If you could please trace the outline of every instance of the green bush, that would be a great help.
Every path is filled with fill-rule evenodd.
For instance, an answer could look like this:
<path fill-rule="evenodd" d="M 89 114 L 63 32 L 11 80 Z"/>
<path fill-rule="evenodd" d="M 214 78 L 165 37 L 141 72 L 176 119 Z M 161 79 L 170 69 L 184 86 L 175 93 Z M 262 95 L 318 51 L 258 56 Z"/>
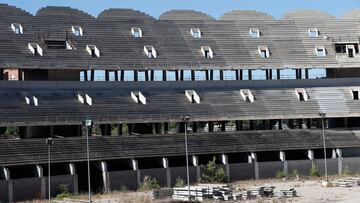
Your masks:
<path fill-rule="evenodd" d="M 342 175 L 346 176 L 351 175 L 353 174 L 351 172 L 348 167 L 349 166 L 345 166 L 345 167 L 342 172 Z"/>
<path fill-rule="evenodd" d="M 185 184 L 184 180 L 179 177 L 176 179 L 175 186 L 176 187 L 184 187 L 185 185 Z"/>
<path fill-rule="evenodd" d="M 17 137 L 21 134 L 20 133 L 19 127 L 7 127 L 5 132 L 5 136 L 12 138 L 13 137 Z"/>
<path fill-rule="evenodd" d="M 309 175 L 313 177 L 320 177 L 319 172 L 318 174 L 318 169 L 314 166 L 312 166 L 309 172 Z"/>
<path fill-rule="evenodd" d="M 276 177 L 277 179 L 281 179 L 286 177 L 286 173 L 282 170 L 280 170 L 276 172 Z"/>
<path fill-rule="evenodd" d="M 139 191 L 147 191 L 157 189 L 161 188 L 160 187 L 158 181 L 156 179 L 152 178 L 149 176 L 145 176 L 142 183 L 141 184 L 139 188 Z"/>
<path fill-rule="evenodd" d="M 55 199 L 62 200 L 65 198 L 70 198 L 74 195 L 70 193 L 68 187 L 69 189 L 69 185 L 67 184 L 62 184 L 58 186 L 59 193 L 55 198 Z"/>
<path fill-rule="evenodd" d="M 213 157 L 213 160 L 208 162 L 209 163 L 205 166 L 201 166 L 202 170 L 202 173 L 200 178 L 200 182 L 205 183 L 221 183 L 226 182 L 226 175 L 225 170 L 221 167 L 217 167 L 215 161 L 216 163 L 216 159 L 217 158 Z"/>

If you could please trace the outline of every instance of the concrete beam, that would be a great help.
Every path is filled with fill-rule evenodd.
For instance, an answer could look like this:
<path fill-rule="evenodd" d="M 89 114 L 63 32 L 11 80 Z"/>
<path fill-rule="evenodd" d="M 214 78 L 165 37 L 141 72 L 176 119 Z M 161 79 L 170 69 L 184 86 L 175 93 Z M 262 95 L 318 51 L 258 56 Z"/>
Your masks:
<path fill-rule="evenodd" d="M 194 155 L 192 157 L 192 165 L 195 166 L 199 166 L 199 164 L 198 157 Z"/>
<path fill-rule="evenodd" d="M 40 179 L 41 178 L 43 177 L 43 170 L 42 166 L 38 165 L 36 165 L 36 169 L 37 175 Z"/>
<path fill-rule="evenodd" d="M 257 162 L 257 154 L 254 152 L 253 152 L 249 154 L 248 157 L 248 163 L 252 163 Z"/>
<path fill-rule="evenodd" d="M 314 160 L 314 151 L 310 149 L 307 151 L 307 155 L 310 160 Z"/>
<path fill-rule="evenodd" d="M 281 161 L 285 161 L 286 159 L 286 155 L 284 151 L 280 151 L 279 154 L 280 159 Z"/>
<path fill-rule="evenodd" d="M 162 160 L 163 168 L 167 169 L 166 170 L 166 174 L 167 186 L 170 187 L 171 187 L 171 172 L 169 166 L 169 162 L 167 158 L 165 157 L 163 157 Z"/>
<path fill-rule="evenodd" d="M 70 163 L 69 165 L 69 169 L 70 175 L 75 175 L 76 173 L 76 168 L 74 163 Z"/>
<path fill-rule="evenodd" d="M 138 169 L 138 161 L 134 159 L 131 160 L 132 165 L 132 169 L 135 171 L 139 170 Z"/>
<path fill-rule="evenodd" d="M 163 168 L 169 168 L 169 162 L 167 158 L 165 156 L 164 158 L 163 156 L 162 161 Z"/>
<path fill-rule="evenodd" d="M 229 181 L 230 183 L 231 178 L 230 180 L 230 166 L 228 160 L 228 156 L 226 154 L 222 154 L 221 157 L 222 162 L 225 166 L 225 170 L 228 183 Z"/>

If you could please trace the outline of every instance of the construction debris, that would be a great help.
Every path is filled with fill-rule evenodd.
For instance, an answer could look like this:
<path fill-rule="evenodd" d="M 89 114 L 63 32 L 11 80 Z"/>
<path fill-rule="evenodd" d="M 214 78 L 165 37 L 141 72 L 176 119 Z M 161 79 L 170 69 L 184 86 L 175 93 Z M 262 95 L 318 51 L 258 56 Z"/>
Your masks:
<path fill-rule="evenodd" d="M 202 201 L 206 198 L 207 199 L 212 199 L 216 201 L 244 200 L 260 198 L 271 198 L 275 197 L 284 198 L 296 197 L 296 190 L 292 188 L 288 190 L 284 190 L 274 191 L 275 187 L 273 186 L 268 186 L 254 187 L 247 190 L 240 191 L 236 192 L 231 187 L 227 185 L 215 184 L 201 184 L 197 186 L 190 186 L 190 199 L 193 200 Z M 186 201 L 189 200 L 189 191 L 187 186 L 183 188 L 173 188 L 173 199 Z"/>

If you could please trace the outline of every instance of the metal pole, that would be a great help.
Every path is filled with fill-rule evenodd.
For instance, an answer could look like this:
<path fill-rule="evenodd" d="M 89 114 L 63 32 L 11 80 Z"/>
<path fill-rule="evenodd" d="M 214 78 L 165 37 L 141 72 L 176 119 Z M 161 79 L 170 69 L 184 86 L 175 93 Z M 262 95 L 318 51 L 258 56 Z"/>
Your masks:
<path fill-rule="evenodd" d="M 187 183 L 188 189 L 189 201 L 191 201 L 190 184 L 189 171 L 189 167 L 188 152 L 187 134 L 187 121 L 185 121 L 185 142 L 186 158 L 186 162 L 187 178 Z"/>
<path fill-rule="evenodd" d="M 323 133 L 323 138 L 324 154 L 324 161 L 325 175 L 325 179 L 326 183 L 328 181 L 327 166 L 326 148 L 325 132 L 325 117 L 323 117 L 322 120 L 322 124 L 323 130 L 322 135 Z"/>
<path fill-rule="evenodd" d="M 51 186 L 50 182 L 51 184 L 50 178 L 51 180 L 51 164 L 50 166 L 51 162 L 51 145 L 52 144 L 48 143 L 48 198 L 50 203 L 51 201 Z"/>
<path fill-rule="evenodd" d="M 88 178 L 88 197 L 89 203 L 93 202 L 91 200 L 91 189 L 90 174 L 90 160 L 89 145 L 89 138 L 88 131 L 88 127 L 85 123 L 86 130 L 87 150 L 87 162 Z"/>

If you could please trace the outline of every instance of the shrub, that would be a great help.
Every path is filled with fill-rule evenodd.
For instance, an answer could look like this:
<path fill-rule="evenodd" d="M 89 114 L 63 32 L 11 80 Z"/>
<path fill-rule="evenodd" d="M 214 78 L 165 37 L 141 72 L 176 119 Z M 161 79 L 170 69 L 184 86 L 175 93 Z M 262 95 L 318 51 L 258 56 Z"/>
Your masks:
<path fill-rule="evenodd" d="M 62 184 L 58 186 L 59 193 L 55 198 L 55 199 L 62 200 L 65 198 L 69 198 L 73 196 L 69 191 L 69 185 L 67 184 Z"/>
<path fill-rule="evenodd" d="M 185 185 L 185 184 L 184 180 L 179 177 L 176 179 L 175 186 L 176 187 L 184 187 Z"/>
<path fill-rule="evenodd" d="M 200 182 L 207 183 L 221 183 L 226 182 L 226 174 L 223 168 L 219 167 L 216 167 L 216 159 L 217 158 L 213 157 L 213 160 L 208 162 L 209 163 L 205 166 L 201 166 L 202 170 L 202 173 L 200 178 Z"/>
<path fill-rule="evenodd" d="M 152 178 L 149 176 L 145 176 L 142 183 L 141 184 L 139 188 L 139 191 L 147 191 L 157 189 L 161 188 L 160 187 L 158 181 L 156 179 Z"/>
<path fill-rule="evenodd" d="M 319 172 L 318 174 L 318 169 L 314 166 L 312 166 L 309 172 L 309 175 L 313 177 L 320 177 Z"/>
<path fill-rule="evenodd" d="M 280 170 L 276 172 L 276 177 L 277 179 L 281 179 L 286 177 L 286 173 L 282 170 Z"/>
<path fill-rule="evenodd" d="M 297 170 L 295 169 L 290 173 L 290 177 L 295 177 L 295 178 L 299 177 L 299 174 Z"/>

